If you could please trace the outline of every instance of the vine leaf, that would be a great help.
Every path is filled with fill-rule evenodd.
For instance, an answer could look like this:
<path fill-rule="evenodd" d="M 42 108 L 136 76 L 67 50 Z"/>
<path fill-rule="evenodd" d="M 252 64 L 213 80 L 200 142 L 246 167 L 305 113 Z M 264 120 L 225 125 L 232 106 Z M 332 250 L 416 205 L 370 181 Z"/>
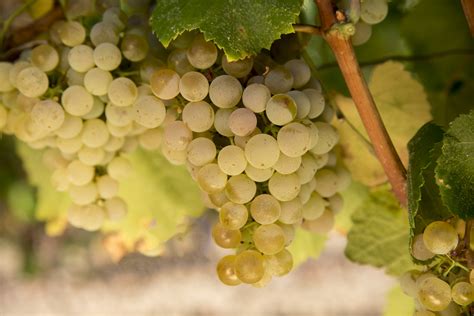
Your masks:
<path fill-rule="evenodd" d="M 342 211 L 337 213 L 335 217 L 335 226 L 336 230 L 343 234 L 347 234 L 353 224 L 351 218 L 352 215 L 360 206 L 366 199 L 370 192 L 368 187 L 356 181 L 352 181 L 352 182 L 348 189 L 344 190 L 341 194 L 343 198 L 344 202 L 344 206 Z"/>
<path fill-rule="evenodd" d="M 412 239 L 415 234 L 421 233 L 429 222 L 437 220 L 443 220 L 453 215 L 443 205 L 439 191 L 435 183 L 434 170 L 436 164 L 436 160 L 440 154 L 440 143 L 443 139 L 444 135 L 442 128 L 430 122 L 424 125 L 408 143 L 409 157 L 409 165 L 407 175 L 408 202 L 410 226 L 410 235 Z"/>
<path fill-rule="evenodd" d="M 296 20 L 302 4 L 302 0 L 279 0 L 263 1 L 243 0 L 239 1 L 231 0 L 210 0 L 206 1 L 196 0 L 171 0 L 167 1 L 158 1 L 151 19 L 151 27 L 164 46 L 168 46 L 172 40 L 185 31 L 200 29 L 204 34 L 206 40 L 213 40 L 219 47 L 223 49 L 230 60 L 241 59 L 257 53 L 263 48 L 270 48 L 271 44 L 282 35 L 294 32 L 292 25 Z"/>
<path fill-rule="evenodd" d="M 327 236 L 309 232 L 301 228 L 297 228 L 295 232 L 295 236 L 293 241 L 288 249 L 293 256 L 294 265 L 295 267 L 303 263 L 309 258 L 318 258 L 324 248 L 327 238 Z"/>
<path fill-rule="evenodd" d="M 447 132 L 442 144 L 442 153 L 437 162 L 438 164 L 435 170 L 436 174 L 436 181 L 440 190 L 442 199 L 446 206 L 455 214 L 464 219 L 470 219 L 474 218 L 474 110 L 467 115 L 462 115 L 452 122 Z"/>
<path fill-rule="evenodd" d="M 431 119 L 430 108 L 423 86 L 413 78 L 410 72 L 404 69 L 403 63 L 389 61 L 374 68 L 369 83 L 369 88 L 373 95 L 380 113 L 399 155 L 406 165 L 408 158 L 408 153 L 406 145 L 409 140 L 423 124 Z M 368 147 L 360 137 L 368 138 L 353 102 L 350 98 L 339 96 L 334 99 L 338 107 L 353 126 L 353 128 L 346 123 L 338 123 L 341 135 L 341 142 L 345 155 L 345 161 L 355 180 L 370 186 L 378 185 L 386 181 L 386 177 L 380 164 L 371 152 L 360 148 Z M 353 129 L 358 130 L 359 135 Z"/>
<path fill-rule="evenodd" d="M 383 316 L 393 316 L 408 315 L 412 315 L 415 309 L 414 299 L 404 294 L 400 286 L 396 285 L 387 293 L 386 298 L 386 304 L 384 308 Z"/>
<path fill-rule="evenodd" d="M 352 261 L 363 264 L 368 264 L 378 267 L 384 267 L 387 273 L 393 275 L 399 275 L 413 267 L 410 255 L 408 254 L 407 247 L 409 239 L 409 228 L 406 211 L 400 208 L 398 202 L 388 188 L 385 187 L 374 189 L 364 202 L 360 206 L 352 216 L 353 225 L 348 235 L 348 242 L 345 251 L 346 256 Z"/>

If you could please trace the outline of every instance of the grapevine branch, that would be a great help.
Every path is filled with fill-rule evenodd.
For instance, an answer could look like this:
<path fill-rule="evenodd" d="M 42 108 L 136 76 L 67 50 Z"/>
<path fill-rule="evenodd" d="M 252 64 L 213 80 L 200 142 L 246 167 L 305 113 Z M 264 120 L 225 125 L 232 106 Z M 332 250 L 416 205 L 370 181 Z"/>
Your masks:
<path fill-rule="evenodd" d="M 393 192 L 401 204 L 406 207 L 407 203 L 406 186 L 406 171 L 399 157 L 384 125 L 380 115 L 376 107 L 375 102 L 369 90 L 366 82 L 363 76 L 350 40 L 337 32 L 330 30 L 337 23 L 331 0 L 315 0 L 318 7 L 321 23 L 321 28 L 323 36 L 331 48 L 335 56 L 352 97 L 368 135 L 373 145 L 377 158 L 381 163 L 392 187 Z"/>
<path fill-rule="evenodd" d="M 468 25 L 472 36 L 474 37 L 474 1 L 470 0 L 461 0 L 461 1 Z"/>

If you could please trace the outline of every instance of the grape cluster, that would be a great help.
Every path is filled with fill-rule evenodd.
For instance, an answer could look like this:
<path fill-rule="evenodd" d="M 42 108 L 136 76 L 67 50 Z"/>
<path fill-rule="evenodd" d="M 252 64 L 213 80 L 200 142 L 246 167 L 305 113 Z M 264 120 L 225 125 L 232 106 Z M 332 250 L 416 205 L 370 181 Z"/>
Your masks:
<path fill-rule="evenodd" d="M 400 283 L 404 293 L 415 299 L 417 311 L 414 316 L 445 315 L 462 315 L 469 310 L 469 306 L 474 300 L 474 272 L 465 267 L 464 263 L 456 262 L 456 251 L 459 241 L 458 230 L 449 223 L 442 221 L 435 221 L 426 226 L 423 233 L 415 236 L 412 245 L 412 254 L 415 259 L 422 261 L 431 260 L 424 271 L 414 270 L 408 271 L 400 277 Z M 459 226 L 463 229 L 464 221 L 458 221 Z"/>
<path fill-rule="evenodd" d="M 0 62 L 0 90 L 2 97 L 0 107 L 0 130 L 7 134 L 12 134 L 35 149 L 45 149 L 43 159 L 47 167 L 52 169 L 52 184 L 56 190 L 68 193 L 72 202 L 68 215 L 69 222 L 74 226 L 92 231 L 100 228 L 106 220 L 118 221 L 127 214 L 127 204 L 118 196 L 119 182 L 127 177 L 132 170 L 131 163 L 122 155 L 134 150 L 139 144 L 147 148 L 155 148 L 157 129 L 166 119 L 165 103 L 154 95 L 146 82 L 150 71 L 149 43 L 145 35 L 149 33 L 145 26 L 129 24 L 127 16 L 116 6 L 103 11 L 102 19 L 88 29 L 82 24 L 73 20 L 61 20 L 52 25 L 48 35 L 48 41 L 31 49 L 23 51 L 19 59 L 13 63 Z M 139 69 L 139 80 L 128 77 L 127 71 Z"/>

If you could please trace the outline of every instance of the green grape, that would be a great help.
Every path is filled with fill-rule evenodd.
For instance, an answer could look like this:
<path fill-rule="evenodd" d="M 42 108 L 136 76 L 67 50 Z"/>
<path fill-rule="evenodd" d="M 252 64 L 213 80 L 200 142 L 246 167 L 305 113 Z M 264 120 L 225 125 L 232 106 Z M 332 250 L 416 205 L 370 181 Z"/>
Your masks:
<path fill-rule="evenodd" d="M 416 280 L 420 273 L 418 270 L 412 270 L 405 272 L 399 279 L 399 283 L 403 292 L 407 295 L 411 297 L 416 298 L 418 289 L 416 284 Z"/>
<path fill-rule="evenodd" d="M 369 24 L 376 24 L 382 22 L 386 17 L 388 13 L 388 6 L 387 1 L 383 0 L 365 0 L 361 2 L 361 8 L 360 6 L 361 13 L 360 18 L 365 22 Z"/>
<path fill-rule="evenodd" d="M 247 161 L 245 157 L 244 151 L 239 147 L 234 145 L 230 145 L 221 149 L 219 153 L 217 158 L 217 162 L 222 171 L 228 175 L 233 176 L 239 175 L 244 171 L 247 166 Z"/>
<path fill-rule="evenodd" d="M 266 105 L 269 100 L 271 96 L 270 90 L 264 85 L 260 83 L 251 83 L 253 84 L 248 83 L 247 87 L 243 90 L 242 101 L 245 107 L 251 110 L 256 113 L 260 113 L 265 111 Z"/>
<path fill-rule="evenodd" d="M 229 117 L 228 122 L 229 127 L 231 131 L 232 131 L 234 135 L 244 137 L 249 135 L 256 129 L 257 123 L 257 118 L 255 114 L 250 110 L 246 108 L 239 108 L 234 110 Z"/>
<path fill-rule="evenodd" d="M 212 163 L 204 166 L 200 169 L 197 175 L 197 181 L 201 189 L 209 194 L 216 193 L 223 190 L 226 186 L 227 182 L 227 174 L 223 173 L 217 164 Z"/>
<path fill-rule="evenodd" d="M 222 75 L 215 78 L 211 83 L 209 89 L 209 97 L 213 104 L 220 108 L 231 108 L 238 104 L 241 98 L 242 94 L 242 87 L 239 81 L 234 77 L 227 75 Z"/>
<path fill-rule="evenodd" d="M 263 194 L 256 196 L 250 205 L 250 212 L 252 217 L 257 223 L 264 224 L 270 224 L 275 222 L 279 219 L 281 212 L 281 206 L 278 200 L 273 197 L 272 195 L 268 194 Z"/>
<path fill-rule="evenodd" d="M 323 234 L 327 234 L 334 226 L 334 214 L 329 210 L 327 209 L 326 208 L 321 216 L 314 220 L 305 220 L 302 225 L 302 229 L 303 228 L 314 233 Z"/>
<path fill-rule="evenodd" d="M 272 276 L 268 271 L 266 267 L 265 268 L 265 269 L 263 277 L 257 282 L 251 284 L 251 286 L 255 287 L 256 288 L 263 288 L 271 281 L 272 277 Z"/>
<path fill-rule="evenodd" d="M 212 236 L 215 243 L 219 246 L 223 248 L 236 248 L 240 245 L 241 237 L 241 233 L 239 229 L 233 230 L 229 229 L 225 227 L 219 222 L 214 225 L 212 232 Z"/>
<path fill-rule="evenodd" d="M 145 59 L 147 55 L 149 50 L 149 46 L 147 41 L 144 37 L 137 34 L 131 33 L 127 33 L 123 38 L 121 42 L 121 48 L 123 56 L 127 59 L 133 62 L 137 62 L 141 61 Z"/>
<path fill-rule="evenodd" d="M 226 185 L 225 189 L 225 193 L 228 199 L 234 203 L 243 204 L 250 202 L 253 198 L 255 196 L 257 187 L 254 181 L 253 181 L 244 174 L 240 174 L 235 176 L 230 177 Z"/>
<path fill-rule="evenodd" d="M 245 147 L 245 155 L 247 160 L 253 167 L 263 169 L 270 168 L 274 166 L 278 160 L 280 154 L 280 150 L 277 141 L 272 136 L 264 134 L 259 134 L 252 137 L 247 143 Z"/>
<path fill-rule="evenodd" d="M 77 153 L 83 145 L 80 135 L 77 136 L 72 138 L 67 139 L 58 137 L 57 139 L 56 137 L 56 145 L 59 150 L 64 154 L 69 155 Z"/>
<path fill-rule="evenodd" d="M 147 96 L 140 96 L 133 106 L 134 114 L 134 121 L 144 127 L 151 129 L 158 127 L 163 124 L 166 115 L 166 111 L 164 103 L 159 99 L 152 95 Z"/>
<path fill-rule="evenodd" d="M 186 100 L 194 102 L 200 101 L 204 99 L 207 95 L 209 91 L 209 83 L 206 77 L 202 74 L 198 72 L 192 71 L 184 74 L 181 78 L 179 84 L 179 92 Z"/>
<path fill-rule="evenodd" d="M 124 107 L 115 106 L 110 102 L 105 108 L 105 116 L 108 123 L 121 127 L 129 125 L 133 122 L 134 116 L 134 108 L 130 106 Z"/>
<path fill-rule="evenodd" d="M 69 182 L 77 186 L 82 186 L 88 184 L 94 178 L 95 172 L 94 168 L 85 164 L 78 160 L 73 160 L 67 167 L 66 171 Z"/>
<path fill-rule="evenodd" d="M 215 114 L 214 123 L 214 127 L 219 134 L 223 136 L 230 137 L 234 136 L 234 135 L 230 128 L 228 124 L 229 118 L 232 113 L 235 110 L 232 108 L 230 109 L 218 109 Z"/>
<path fill-rule="evenodd" d="M 293 59 L 288 61 L 284 64 L 284 67 L 290 71 L 293 77 L 293 85 L 292 87 L 296 89 L 305 86 L 309 81 L 311 77 L 311 71 L 309 67 L 303 60 L 297 59 Z"/>
<path fill-rule="evenodd" d="M 16 85 L 16 78 L 19 72 L 24 69 L 30 67 L 29 63 L 19 61 L 13 65 L 7 62 L 0 62 L 0 92 L 7 92 L 13 90 Z"/>
<path fill-rule="evenodd" d="M 119 197 L 115 196 L 105 200 L 105 202 L 104 207 L 108 218 L 112 221 L 118 221 L 122 219 L 127 215 L 128 209 L 127 205 L 123 199 Z"/>
<path fill-rule="evenodd" d="M 64 120 L 60 128 L 55 131 L 56 135 L 62 138 L 73 138 L 79 135 L 80 132 L 82 131 L 83 123 L 82 119 L 65 113 Z"/>
<path fill-rule="evenodd" d="M 242 228 L 246 224 L 248 217 L 248 211 L 245 205 L 235 203 L 231 202 L 226 202 L 221 208 L 219 214 L 219 218 L 222 225 L 226 228 L 232 230 L 236 230 Z"/>
<path fill-rule="evenodd" d="M 116 45 L 109 43 L 105 42 L 98 45 L 94 50 L 93 54 L 94 62 L 98 68 L 107 71 L 112 71 L 119 67 L 122 60 L 122 55 L 120 49 Z"/>
<path fill-rule="evenodd" d="M 83 43 L 86 37 L 86 31 L 82 24 L 78 22 L 74 21 L 66 21 L 58 26 L 58 31 L 59 37 L 63 44 L 67 46 L 72 47 L 79 45 Z"/>
<path fill-rule="evenodd" d="M 98 192 L 100 197 L 104 199 L 109 199 L 116 196 L 118 193 L 119 184 L 117 180 L 114 179 L 108 175 L 103 175 L 97 179 L 97 186 Z"/>
<path fill-rule="evenodd" d="M 277 172 L 272 175 L 272 176 L 268 182 L 268 188 L 271 194 L 280 201 L 289 201 L 297 197 L 300 191 L 301 187 L 300 181 L 298 175 L 294 174 L 284 175 Z"/>
<path fill-rule="evenodd" d="M 42 71 L 47 72 L 51 71 L 57 67 L 59 63 L 59 54 L 53 46 L 46 44 L 42 44 L 32 49 L 31 54 L 31 63 Z"/>
<path fill-rule="evenodd" d="M 243 149 L 245 149 L 245 147 L 248 142 L 252 137 L 256 135 L 261 134 L 261 131 L 257 126 L 249 135 L 245 136 L 239 136 L 235 135 L 233 139 L 235 144 L 236 145 Z M 231 130 L 230 132 L 232 132 Z"/>
<path fill-rule="evenodd" d="M 81 136 L 82 142 L 87 146 L 92 148 L 96 148 L 104 146 L 107 142 L 110 136 L 110 134 L 106 125 L 103 120 L 97 119 L 91 119 L 93 120 L 88 120 L 84 123 Z"/>
<path fill-rule="evenodd" d="M 423 306 L 432 311 L 440 311 L 444 309 L 448 306 L 451 301 L 451 289 L 449 284 L 440 279 L 436 277 L 428 277 L 418 284 L 418 298 Z"/>
<path fill-rule="evenodd" d="M 37 67 L 29 67 L 24 69 L 19 72 L 16 78 L 16 86 L 21 93 L 27 97 L 34 98 L 41 96 L 48 90 L 49 84 L 49 80 L 46 74 Z"/>
<path fill-rule="evenodd" d="M 226 55 L 224 54 L 221 61 L 222 67 L 227 74 L 233 76 L 237 78 L 242 78 L 248 75 L 251 71 L 253 67 L 253 58 L 247 58 L 231 62 L 229 62 Z"/>
<path fill-rule="evenodd" d="M 174 71 L 170 69 L 159 69 L 153 73 L 150 79 L 150 83 L 152 92 L 159 98 L 165 100 L 169 100 L 175 98 L 179 93 L 179 86 L 180 78 L 179 74 Z"/>
<path fill-rule="evenodd" d="M 270 179 L 274 172 L 273 168 L 261 169 L 256 168 L 249 164 L 248 163 L 245 169 L 245 174 L 251 179 L 256 182 L 264 182 Z"/>
<path fill-rule="evenodd" d="M 317 184 L 315 191 L 319 193 L 323 197 L 327 198 L 334 195 L 338 189 L 338 178 L 335 172 L 329 169 L 322 169 L 317 171 L 315 175 L 315 179 Z"/>
<path fill-rule="evenodd" d="M 132 105 L 136 100 L 138 96 L 138 92 L 135 83 L 131 80 L 124 77 L 114 79 L 109 85 L 107 94 L 110 101 L 116 106 L 121 106 L 123 107 Z"/>
<path fill-rule="evenodd" d="M 471 284 L 467 282 L 457 282 L 452 288 L 451 294 L 452 296 L 453 301 L 457 304 L 462 306 L 466 306 L 472 303 L 474 299 L 474 286 Z"/>
<path fill-rule="evenodd" d="M 130 176 L 131 173 L 133 169 L 132 165 L 129 160 L 124 157 L 120 156 L 116 156 L 118 157 L 115 157 L 108 163 L 107 168 L 107 172 L 111 178 L 112 178 L 118 181 L 125 179 Z"/>
<path fill-rule="evenodd" d="M 279 157 L 278 161 L 277 162 L 274 166 L 275 170 L 281 174 L 290 174 L 296 172 L 299 168 L 301 164 L 302 160 L 302 156 L 290 157 L 288 156 L 282 152 Z"/>
<path fill-rule="evenodd" d="M 302 158 L 301 165 L 297 171 L 297 174 L 299 178 L 301 184 L 304 184 L 310 182 L 314 177 L 318 169 L 318 166 L 316 161 L 313 157 L 313 156 L 309 154 L 306 154 L 302 156 Z"/>
<path fill-rule="evenodd" d="M 269 99 L 266 105 L 265 113 L 268 118 L 273 124 L 277 125 L 282 126 L 291 122 L 296 117 L 297 111 L 297 106 L 294 100 L 289 96 L 285 94 L 276 94 Z"/>
<path fill-rule="evenodd" d="M 85 205 L 90 204 L 95 202 L 98 197 L 98 192 L 96 184 L 94 182 L 90 182 L 82 186 L 70 185 L 68 189 L 69 195 L 73 203 L 80 205 Z"/>
<path fill-rule="evenodd" d="M 103 43 L 109 43 L 115 45 L 119 44 L 119 35 L 112 23 L 105 21 L 104 21 L 94 24 L 90 32 L 90 38 L 93 45 L 97 47 L 99 45 Z"/>
<path fill-rule="evenodd" d="M 237 255 L 235 259 L 235 271 L 238 278 L 244 283 L 252 284 L 257 282 L 261 280 L 265 273 L 264 261 L 264 257 L 258 252 L 254 250 L 245 250 Z"/>
<path fill-rule="evenodd" d="M 210 200 L 215 206 L 220 207 L 221 207 L 229 201 L 224 192 L 222 191 L 219 192 L 210 194 L 208 194 Z"/>
<path fill-rule="evenodd" d="M 66 112 L 74 116 L 82 116 L 88 114 L 93 108 L 94 103 L 94 99 L 92 95 L 83 87 L 79 85 L 72 85 L 67 88 L 63 93 L 61 97 L 61 102 Z"/>
<path fill-rule="evenodd" d="M 325 100 L 323 95 L 321 91 L 311 88 L 303 90 L 303 91 L 309 99 L 311 106 L 310 111 L 308 115 L 308 118 L 312 119 L 316 118 L 322 114 L 325 108 Z"/>
<path fill-rule="evenodd" d="M 266 74 L 264 81 L 265 85 L 267 86 L 272 94 L 278 94 L 285 93 L 291 90 L 294 83 L 294 79 L 291 72 L 287 69 L 283 67 L 277 67 Z"/>
<path fill-rule="evenodd" d="M 355 29 L 356 29 L 355 33 L 351 38 L 352 44 L 356 46 L 362 45 L 363 44 L 367 42 L 370 38 L 372 34 L 372 26 L 369 24 L 360 21 L 355 24 Z"/>
<path fill-rule="evenodd" d="M 199 167 L 207 164 L 212 162 L 216 156 L 216 147 L 214 143 L 210 139 L 203 137 L 199 137 L 192 140 L 187 147 L 187 157 L 188 161 L 194 165 Z"/>
<path fill-rule="evenodd" d="M 208 130 L 213 126 L 214 122 L 214 111 L 211 105 L 205 101 L 199 101 L 197 102 L 189 102 L 184 108 L 182 114 L 182 119 L 186 124 L 191 131 L 196 132 L 204 132 Z"/>
<path fill-rule="evenodd" d="M 283 250 L 285 246 L 285 234 L 282 228 L 276 224 L 260 225 L 254 232 L 253 236 L 253 240 L 257 249 L 263 253 L 269 255 L 273 255 Z"/>
<path fill-rule="evenodd" d="M 290 224 L 288 225 L 299 223 L 303 218 L 303 205 L 298 197 L 294 199 L 289 201 L 279 203 L 281 204 L 281 213 L 279 218 L 279 222 L 286 224 Z"/>
<path fill-rule="evenodd" d="M 436 255 L 429 250 L 428 250 L 425 245 L 423 239 L 423 234 L 418 234 L 413 238 L 412 249 L 412 253 L 413 257 L 419 260 L 424 261 L 432 258 Z"/>
<path fill-rule="evenodd" d="M 101 163 L 104 159 L 106 155 L 105 151 L 101 148 L 92 148 L 84 146 L 78 151 L 77 155 L 80 161 L 87 165 L 93 166 L 101 164 Z"/>
<path fill-rule="evenodd" d="M 105 213 L 103 208 L 95 204 L 89 204 L 81 207 L 81 228 L 82 228 L 88 231 L 95 231 L 99 230 L 102 226 L 105 220 Z"/>
<path fill-rule="evenodd" d="M 46 132 L 52 132 L 57 130 L 61 127 L 65 120 L 65 114 L 63 109 L 60 104 L 52 100 L 48 99 L 46 100 L 40 101 L 33 106 L 30 113 L 32 120 L 32 122 Z"/>
<path fill-rule="evenodd" d="M 265 260 L 266 264 L 266 268 L 271 275 L 278 276 L 283 276 L 287 274 L 292 270 L 293 266 L 293 257 L 291 253 L 287 249 L 283 249 L 283 250 L 273 255 L 264 255 Z"/>
<path fill-rule="evenodd" d="M 94 50 L 90 47 L 86 45 L 79 45 L 74 47 L 69 51 L 68 56 L 68 60 L 70 67 L 76 71 L 81 73 L 86 72 L 91 69 L 95 66 L 94 57 Z"/>
<path fill-rule="evenodd" d="M 220 260 L 217 264 L 217 269 L 216 267 L 218 277 L 221 282 L 227 285 L 232 286 L 237 285 L 242 283 L 237 276 L 235 269 L 235 265 L 236 255 L 227 255 L 220 259 Z"/>
<path fill-rule="evenodd" d="M 429 224 L 425 229 L 423 233 L 423 240 L 425 245 L 428 250 L 435 254 L 439 254 L 443 255 L 448 253 L 456 247 L 458 243 L 458 236 L 456 230 L 448 223 L 440 221 L 436 221 Z"/>
<path fill-rule="evenodd" d="M 320 217 L 323 213 L 325 209 L 328 204 L 327 201 L 322 198 L 318 193 L 314 192 L 312 192 L 309 199 L 308 200 L 303 206 L 302 215 L 305 220 L 315 220 Z"/>
<path fill-rule="evenodd" d="M 297 111 L 296 118 L 297 120 L 301 120 L 307 117 L 307 116 L 310 112 L 311 108 L 311 104 L 307 95 L 300 91 L 296 90 L 292 90 L 287 93 L 287 95 L 288 95 L 293 99 L 297 106 Z"/>
<path fill-rule="evenodd" d="M 185 49 L 175 49 L 169 54 L 167 62 L 169 67 L 175 70 L 179 75 L 183 75 L 187 73 L 188 72 L 193 71 L 195 70 L 193 66 L 189 63 L 187 56 L 187 50 Z"/>
<path fill-rule="evenodd" d="M 288 156 L 293 158 L 298 157 L 304 155 L 308 151 L 310 142 L 310 131 L 307 127 L 300 123 L 293 122 L 282 127 L 279 131 L 277 136 L 277 140 L 279 148 L 281 152 Z"/>
<path fill-rule="evenodd" d="M 344 201 L 341 195 L 342 194 L 337 193 L 336 194 L 330 197 L 329 197 L 328 201 L 329 203 L 329 207 L 334 214 L 336 214 L 343 210 L 344 205 Z"/>
<path fill-rule="evenodd" d="M 209 68 L 216 62 L 218 53 L 216 46 L 211 42 L 206 41 L 202 35 L 197 35 L 193 41 L 187 51 L 187 58 L 190 64 L 195 67 L 199 69 L 204 69 Z"/>

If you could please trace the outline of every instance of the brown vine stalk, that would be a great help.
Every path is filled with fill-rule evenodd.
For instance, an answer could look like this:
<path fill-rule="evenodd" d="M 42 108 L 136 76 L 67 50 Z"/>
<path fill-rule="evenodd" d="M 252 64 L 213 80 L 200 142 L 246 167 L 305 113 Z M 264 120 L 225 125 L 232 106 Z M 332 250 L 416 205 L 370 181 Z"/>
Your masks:
<path fill-rule="evenodd" d="M 367 84 L 363 76 L 359 65 L 351 42 L 349 38 L 344 37 L 336 31 L 331 31 L 333 26 L 337 23 L 336 15 L 331 0 L 314 0 L 317 6 L 319 11 L 322 35 L 332 49 L 349 90 L 374 149 L 376 156 L 381 163 L 392 187 L 392 190 L 402 206 L 407 206 L 406 182 L 406 171 L 399 157 L 381 118 Z"/>
<path fill-rule="evenodd" d="M 472 36 L 474 37 L 474 1 L 472 0 L 461 0 L 461 1 L 468 25 Z"/>

